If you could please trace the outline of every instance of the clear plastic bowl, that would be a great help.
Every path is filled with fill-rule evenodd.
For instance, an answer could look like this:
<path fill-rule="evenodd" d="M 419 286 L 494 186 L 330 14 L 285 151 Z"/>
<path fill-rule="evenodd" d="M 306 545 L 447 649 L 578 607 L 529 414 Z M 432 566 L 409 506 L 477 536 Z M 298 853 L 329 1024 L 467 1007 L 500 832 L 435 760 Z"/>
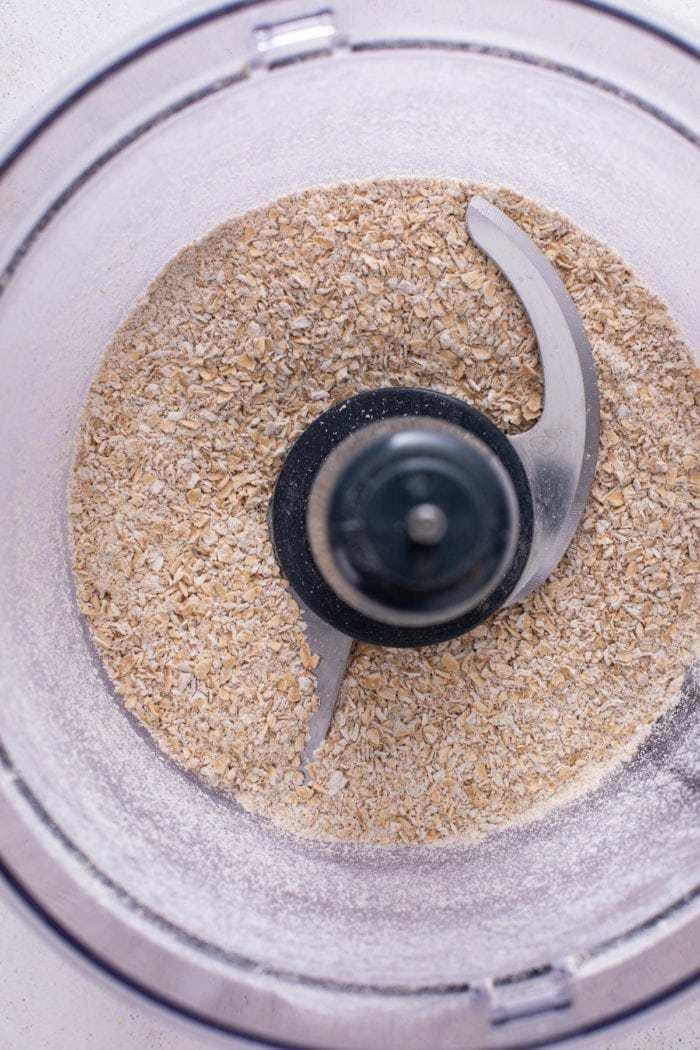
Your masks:
<path fill-rule="evenodd" d="M 700 333 L 697 277 L 690 264 L 700 243 L 697 51 L 681 40 L 599 4 L 546 0 L 413 0 L 409 3 L 339 0 L 332 12 L 294 0 L 195 7 L 190 17 L 124 52 L 55 106 L 8 151 L 0 171 L 1 538 L 0 617 L 0 849 L 6 882 L 85 959 L 153 1000 L 243 1042 L 345 1050 L 533 1047 L 604 1029 L 688 988 L 700 971 L 698 703 L 691 679 L 683 703 L 659 724 L 641 752 L 593 793 L 530 825 L 500 833 L 474 847 L 379 850 L 318 844 L 291 837 L 210 790 L 166 757 L 115 697 L 76 610 L 67 544 L 65 486 L 82 399 L 111 335 L 152 279 L 178 250 L 233 214 L 302 188 L 377 175 L 433 174 L 504 184 L 557 208 L 616 248 L 666 302 L 692 344 Z"/>

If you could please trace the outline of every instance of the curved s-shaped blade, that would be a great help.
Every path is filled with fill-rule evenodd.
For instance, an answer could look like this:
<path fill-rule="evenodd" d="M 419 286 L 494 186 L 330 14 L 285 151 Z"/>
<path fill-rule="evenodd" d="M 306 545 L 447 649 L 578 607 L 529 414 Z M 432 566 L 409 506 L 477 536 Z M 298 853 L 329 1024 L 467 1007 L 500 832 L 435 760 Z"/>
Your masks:
<path fill-rule="evenodd" d="M 522 461 L 530 483 L 535 513 L 535 525 L 530 558 L 507 604 L 520 600 L 540 585 L 560 561 L 578 525 L 591 488 L 597 458 L 600 414 L 598 387 L 592 351 L 576 307 L 550 262 L 531 240 L 510 218 L 486 200 L 477 196 L 471 199 L 467 214 L 467 229 L 474 242 L 496 263 L 522 301 L 535 332 L 544 376 L 544 407 L 538 422 L 529 430 L 510 439 Z"/>

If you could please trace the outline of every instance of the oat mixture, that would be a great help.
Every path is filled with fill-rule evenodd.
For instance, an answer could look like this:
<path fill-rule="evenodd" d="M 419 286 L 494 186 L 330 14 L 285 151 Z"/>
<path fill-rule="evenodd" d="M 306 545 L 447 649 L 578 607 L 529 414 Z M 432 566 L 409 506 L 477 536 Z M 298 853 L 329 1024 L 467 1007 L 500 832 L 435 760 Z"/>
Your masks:
<path fill-rule="evenodd" d="M 243 805 L 304 836 L 384 845 L 469 840 L 533 815 L 595 782 L 612 763 L 630 755 L 658 716 L 677 698 L 678 680 L 694 654 L 699 610 L 697 504 L 700 491 L 698 373 L 667 311 L 614 252 L 563 217 L 509 191 L 424 179 L 378 181 L 303 192 L 226 223 L 173 259 L 117 332 L 87 398 L 78 440 L 69 501 L 78 600 L 117 692 L 172 756 L 212 784 L 232 791 Z M 602 439 L 596 479 L 584 518 L 564 560 L 542 588 L 464 637 L 433 648 L 393 651 L 356 643 L 329 736 L 317 756 L 312 787 L 304 786 L 298 762 L 314 700 L 316 658 L 305 645 L 302 622 L 272 554 L 265 517 L 277 475 L 288 449 L 311 421 L 335 402 L 368 388 L 399 384 L 434 388 L 470 402 L 511 434 L 533 424 L 542 408 L 542 385 L 536 347 L 524 310 L 505 279 L 469 239 L 464 225 L 468 198 L 477 191 L 506 211 L 547 253 L 574 299 L 594 348 L 602 398 Z"/>

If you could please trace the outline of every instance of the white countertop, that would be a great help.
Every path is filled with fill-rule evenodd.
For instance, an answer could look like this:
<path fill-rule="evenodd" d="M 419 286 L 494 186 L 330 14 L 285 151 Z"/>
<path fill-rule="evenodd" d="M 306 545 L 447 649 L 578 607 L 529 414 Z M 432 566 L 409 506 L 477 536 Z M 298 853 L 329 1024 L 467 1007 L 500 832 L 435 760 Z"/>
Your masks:
<path fill-rule="evenodd" d="M 53 947 L 0 899 L 0 1050 L 147 1050 L 195 1050 L 207 1045 L 193 1030 L 173 1027 L 163 1018 L 112 993 L 60 956 Z M 46 94 L 75 76 L 122 40 L 182 6 L 169 0 L 4 0 L 0 12 L 0 140 L 13 130 L 15 123 L 41 104 Z M 700 1050 L 700 998 L 696 997 L 659 1016 L 653 1025 L 598 1044 L 596 1050 Z M 696 0 L 618 0 L 621 6 L 672 19 L 700 35 L 700 3 Z"/>

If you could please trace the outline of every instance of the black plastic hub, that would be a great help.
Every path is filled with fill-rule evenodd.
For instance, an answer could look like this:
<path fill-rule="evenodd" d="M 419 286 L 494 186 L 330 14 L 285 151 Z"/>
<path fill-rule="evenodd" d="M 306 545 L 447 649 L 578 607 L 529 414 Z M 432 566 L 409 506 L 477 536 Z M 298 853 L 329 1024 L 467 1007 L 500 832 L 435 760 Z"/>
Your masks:
<path fill-rule="evenodd" d="M 532 540 L 532 503 L 525 471 L 510 442 L 494 424 L 470 406 L 449 396 L 422 389 L 387 388 L 359 394 L 337 405 L 316 419 L 291 449 L 278 479 L 271 510 L 271 531 L 278 562 L 297 594 L 312 610 L 336 628 L 356 638 L 384 646 L 403 647 L 433 644 L 467 632 L 502 606 L 522 574 Z M 312 490 L 312 538 L 308 531 L 308 508 Z M 460 428 L 457 434 L 446 423 Z"/>
<path fill-rule="evenodd" d="M 480 441 L 467 441 L 465 433 L 446 428 L 442 420 L 399 418 L 372 424 L 355 433 L 361 440 L 348 441 L 339 448 L 350 453 L 344 465 L 335 466 L 336 455 L 325 462 L 333 477 L 333 490 L 318 527 L 326 531 L 326 543 L 321 553 L 314 547 L 314 532 L 310 532 L 311 548 L 319 569 L 333 588 L 335 579 L 345 578 L 335 589 L 344 597 L 343 584 L 347 581 L 350 604 L 385 622 L 402 625 L 421 616 L 424 621 L 449 619 L 474 604 L 500 576 L 518 524 L 509 478 Z M 314 499 L 309 509 L 313 520 Z M 431 428 L 417 427 L 419 421 Z"/>

